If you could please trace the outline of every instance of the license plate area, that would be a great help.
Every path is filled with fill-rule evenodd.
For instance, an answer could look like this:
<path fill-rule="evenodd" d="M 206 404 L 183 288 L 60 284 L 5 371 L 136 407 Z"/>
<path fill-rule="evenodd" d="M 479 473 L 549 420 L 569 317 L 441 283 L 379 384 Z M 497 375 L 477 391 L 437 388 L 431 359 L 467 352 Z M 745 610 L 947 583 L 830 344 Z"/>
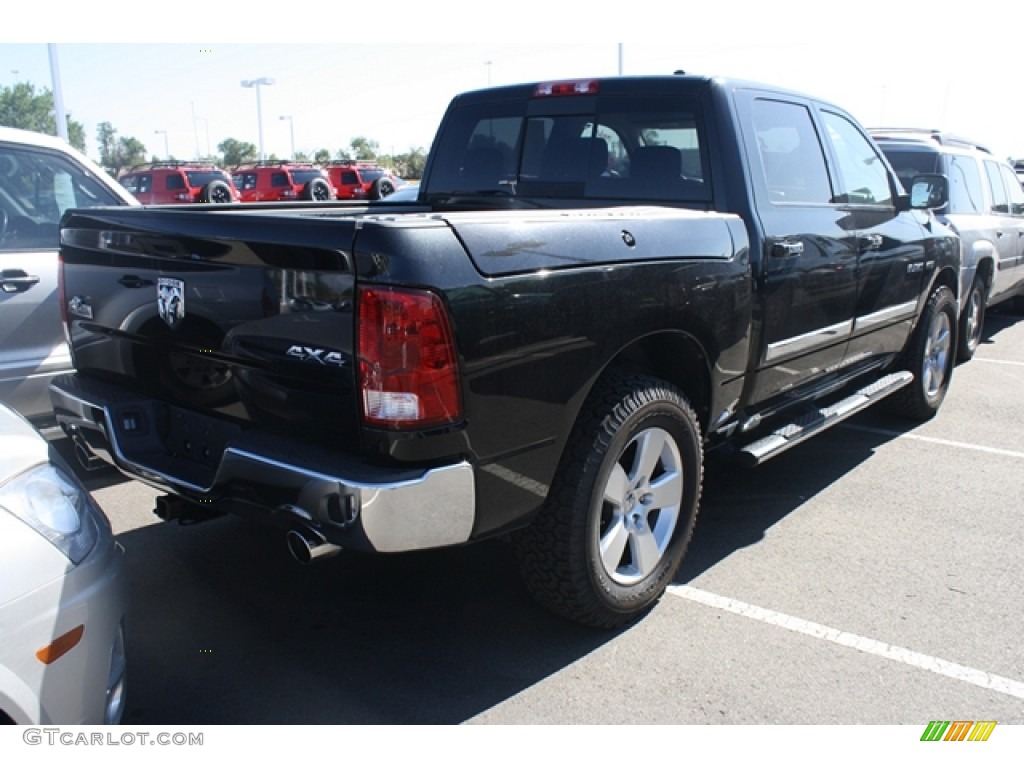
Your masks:
<path fill-rule="evenodd" d="M 233 423 L 163 403 L 139 402 L 121 404 L 113 409 L 111 420 L 120 450 L 124 457 L 134 463 L 160 474 L 186 481 L 205 488 L 212 484 L 226 448 L 241 429 Z"/>

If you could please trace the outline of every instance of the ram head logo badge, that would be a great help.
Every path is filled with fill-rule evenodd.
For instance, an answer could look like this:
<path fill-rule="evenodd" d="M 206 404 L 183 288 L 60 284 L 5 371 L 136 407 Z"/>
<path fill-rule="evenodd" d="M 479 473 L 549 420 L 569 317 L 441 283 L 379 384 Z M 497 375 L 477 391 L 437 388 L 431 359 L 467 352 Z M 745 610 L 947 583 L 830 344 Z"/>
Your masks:
<path fill-rule="evenodd" d="M 173 278 L 159 277 L 157 284 L 158 314 L 171 328 L 175 328 L 185 316 L 185 286 L 182 280 Z"/>

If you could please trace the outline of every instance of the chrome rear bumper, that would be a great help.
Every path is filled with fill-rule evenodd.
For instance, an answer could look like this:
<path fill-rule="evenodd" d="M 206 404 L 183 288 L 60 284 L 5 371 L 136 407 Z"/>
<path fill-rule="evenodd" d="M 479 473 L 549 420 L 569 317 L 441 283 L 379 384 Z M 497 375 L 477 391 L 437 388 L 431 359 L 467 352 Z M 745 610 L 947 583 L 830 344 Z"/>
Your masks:
<path fill-rule="evenodd" d="M 116 386 L 71 374 L 54 379 L 49 388 L 57 423 L 75 443 L 78 454 L 87 460 L 94 455 L 115 466 L 125 475 L 203 506 L 219 506 L 231 511 L 259 509 L 283 524 L 314 526 L 330 541 L 351 547 L 389 553 L 463 544 L 471 537 L 475 518 L 475 490 L 472 466 L 466 461 L 425 469 L 393 469 L 370 465 L 348 455 L 335 453 L 275 435 L 246 431 L 213 417 L 148 400 Z M 190 419 L 205 429 L 217 431 L 217 454 L 200 463 L 169 454 L 160 442 L 158 411 L 171 411 L 176 419 Z"/>

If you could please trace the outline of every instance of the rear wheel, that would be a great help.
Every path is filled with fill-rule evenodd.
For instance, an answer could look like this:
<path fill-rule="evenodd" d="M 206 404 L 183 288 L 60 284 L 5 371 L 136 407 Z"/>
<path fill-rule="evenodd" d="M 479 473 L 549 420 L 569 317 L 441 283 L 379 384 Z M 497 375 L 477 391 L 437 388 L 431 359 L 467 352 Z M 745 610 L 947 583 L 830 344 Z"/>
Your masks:
<path fill-rule="evenodd" d="M 983 330 L 986 307 L 985 286 L 982 277 L 976 276 L 960 320 L 958 350 L 958 361 L 966 361 L 971 359 L 979 346 Z"/>
<path fill-rule="evenodd" d="M 897 413 L 910 419 L 922 421 L 932 418 L 938 411 L 948 390 L 952 374 L 956 347 L 957 307 L 952 291 L 947 286 L 937 286 L 930 296 L 905 354 L 905 363 L 914 375 L 914 381 L 889 399 Z"/>
<path fill-rule="evenodd" d="M 552 611 L 587 625 L 610 628 L 629 623 L 655 604 L 680 566 L 692 533 L 698 509 L 702 472 L 702 446 L 698 421 L 686 398 L 672 386 L 653 377 L 616 377 L 598 386 L 583 409 L 544 509 L 532 524 L 513 538 L 525 581 L 536 599 Z"/>

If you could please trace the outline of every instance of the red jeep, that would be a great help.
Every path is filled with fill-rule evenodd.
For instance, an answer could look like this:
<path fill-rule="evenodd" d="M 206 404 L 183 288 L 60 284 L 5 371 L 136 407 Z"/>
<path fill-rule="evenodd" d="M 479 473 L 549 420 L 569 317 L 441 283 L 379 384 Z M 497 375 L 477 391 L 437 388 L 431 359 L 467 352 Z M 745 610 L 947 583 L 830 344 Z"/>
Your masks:
<path fill-rule="evenodd" d="M 332 199 L 334 195 L 327 174 L 317 166 L 309 164 L 280 163 L 242 167 L 233 172 L 234 185 L 238 188 L 242 202 L 305 200 L 319 201 Z"/>
<path fill-rule="evenodd" d="M 389 195 L 397 189 L 400 184 L 399 180 L 387 170 L 374 163 L 362 161 L 335 161 L 328 165 L 327 172 L 338 199 L 380 199 Z"/>
<path fill-rule="evenodd" d="M 240 199 L 231 178 L 226 171 L 205 162 L 159 162 L 135 167 L 120 176 L 119 183 L 143 204 L 222 203 L 236 202 Z"/>

